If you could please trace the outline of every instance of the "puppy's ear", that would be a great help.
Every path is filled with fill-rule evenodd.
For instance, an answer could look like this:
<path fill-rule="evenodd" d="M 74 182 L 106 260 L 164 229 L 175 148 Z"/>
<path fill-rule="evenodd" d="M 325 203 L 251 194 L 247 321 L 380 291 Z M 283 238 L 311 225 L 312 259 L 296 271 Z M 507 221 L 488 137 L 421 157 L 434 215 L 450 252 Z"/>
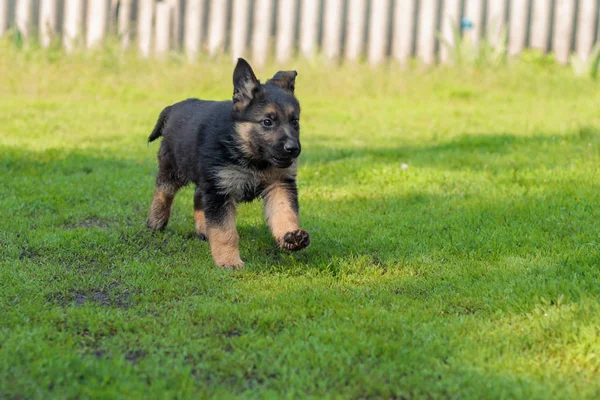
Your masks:
<path fill-rule="evenodd" d="M 280 71 L 275 74 L 271 79 L 267 81 L 267 84 L 272 84 L 278 86 L 283 89 L 293 94 L 295 89 L 295 79 L 298 74 L 295 70 L 290 71 Z"/>
<path fill-rule="evenodd" d="M 233 74 L 233 83 L 234 87 L 233 102 L 233 107 L 235 111 L 243 111 L 251 102 L 255 98 L 256 94 L 260 87 L 260 83 L 257 79 L 251 67 L 247 61 L 242 58 L 239 58 Z"/>

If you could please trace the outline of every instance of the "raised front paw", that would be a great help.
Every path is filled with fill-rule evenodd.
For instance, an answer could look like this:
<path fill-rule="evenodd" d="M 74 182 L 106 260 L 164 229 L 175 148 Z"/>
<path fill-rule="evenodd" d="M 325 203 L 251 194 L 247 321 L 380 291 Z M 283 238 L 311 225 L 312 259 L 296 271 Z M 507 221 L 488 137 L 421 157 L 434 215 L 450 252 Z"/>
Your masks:
<path fill-rule="evenodd" d="M 309 246 L 310 242 L 310 236 L 308 232 L 304 230 L 300 229 L 295 231 L 287 232 L 279 242 L 279 246 L 283 249 L 291 251 L 298 251 L 303 249 Z"/>

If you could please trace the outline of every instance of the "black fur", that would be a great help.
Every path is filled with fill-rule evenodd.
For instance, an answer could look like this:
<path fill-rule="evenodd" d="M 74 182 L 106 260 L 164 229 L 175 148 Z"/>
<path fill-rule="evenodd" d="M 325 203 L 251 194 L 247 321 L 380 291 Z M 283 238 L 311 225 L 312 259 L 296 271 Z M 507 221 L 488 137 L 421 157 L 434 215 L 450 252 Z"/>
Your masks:
<path fill-rule="evenodd" d="M 162 136 L 162 131 L 166 120 L 168 116 L 169 112 L 171 108 L 170 105 L 163 110 L 159 116 L 158 120 L 151 134 L 148 139 L 148 142 L 151 142 Z"/>

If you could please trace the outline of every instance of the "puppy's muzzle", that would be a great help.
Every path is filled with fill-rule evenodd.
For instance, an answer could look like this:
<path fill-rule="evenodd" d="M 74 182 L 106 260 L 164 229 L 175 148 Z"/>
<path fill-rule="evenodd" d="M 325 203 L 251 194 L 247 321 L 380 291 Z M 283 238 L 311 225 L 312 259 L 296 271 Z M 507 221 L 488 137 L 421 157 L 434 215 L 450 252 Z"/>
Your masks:
<path fill-rule="evenodd" d="M 287 141 L 286 141 L 283 147 L 284 154 L 285 156 L 290 158 L 294 158 L 298 157 L 301 151 L 299 142 L 293 140 L 289 140 Z"/>

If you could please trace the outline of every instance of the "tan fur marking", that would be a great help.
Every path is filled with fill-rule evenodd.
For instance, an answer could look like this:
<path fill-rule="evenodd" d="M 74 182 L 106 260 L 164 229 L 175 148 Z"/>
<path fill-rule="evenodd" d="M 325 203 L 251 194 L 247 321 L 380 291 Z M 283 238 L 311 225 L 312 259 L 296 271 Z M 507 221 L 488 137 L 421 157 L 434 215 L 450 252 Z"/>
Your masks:
<path fill-rule="evenodd" d="M 156 230 L 162 229 L 168 222 L 170 214 L 170 211 L 174 196 L 159 188 L 156 188 L 153 200 L 149 212 L 147 223 L 149 228 Z"/>
<path fill-rule="evenodd" d="M 287 108 L 287 116 L 290 116 L 294 114 L 296 110 L 296 108 L 294 106 L 290 105 Z"/>
<path fill-rule="evenodd" d="M 200 210 L 194 210 L 194 216 L 196 232 L 197 235 L 205 235 L 206 237 L 206 226 L 205 215 L 204 211 Z"/>
<path fill-rule="evenodd" d="M 266 218 L 273 235 L 277 242 L 281 245 L 285 234 L 299 229 L 299 221 L 298 214 L 293 209 L 287 191 L 280 186 L 281 185 L 277 183 L 268 189 L 265 196 L 264 210 Z"/>
<path fill-rule="evenodd" d="M 264 107 L 264 111 L 265 115 L 267 115 L 271 114 L 276 115 L 277 113 L 277 109 L 276 107 L 271 105 L 268 105 Z"/>
<path fill-rule="evenodd" d="M 250 122 L 237 122 L 236 125 L 236 130 L 239 136 L 239 142 L 243 152 L 248 156 L 252 158 L 258 157 L 258 153 L 254 146 L 252 138 L 252 129 L 254 124 Z"/>
<path fill-rule="evenodd" d="M 247 105 L 247 104 L 242 101 L 238 101 L 234 103 L 233 104 L 233 111 L 238 112 L 240 112 L 244 110 Z"/>
<path fill-rule="evenodd" d="M 221 267 L 232 268 L 237 269 L 242 268 L 244 264 L 239 255 L 239 236 L 236 229 L 235 222 L 235 210 L 232 209 L 222 225 L 207 224 L 207 228 L 208 238 L 211 249 L 211 253 L 215 264 Z"/>

